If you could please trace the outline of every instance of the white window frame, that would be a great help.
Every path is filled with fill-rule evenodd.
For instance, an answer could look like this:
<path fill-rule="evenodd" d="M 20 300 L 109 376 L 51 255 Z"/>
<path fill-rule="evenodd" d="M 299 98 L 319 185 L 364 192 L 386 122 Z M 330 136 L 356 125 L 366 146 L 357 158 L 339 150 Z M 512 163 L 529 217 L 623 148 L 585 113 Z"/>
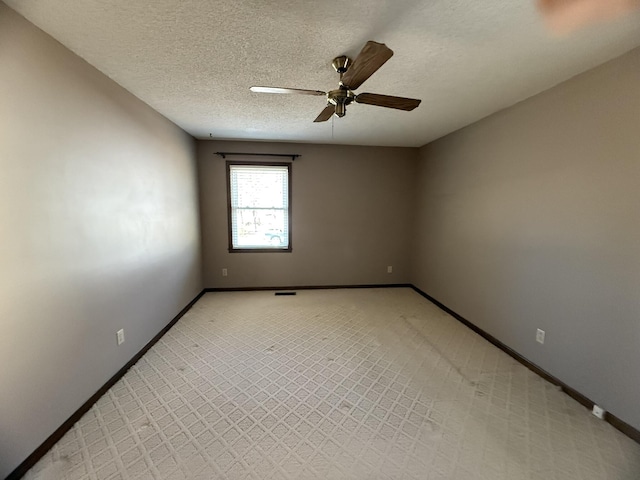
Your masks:
<path fill-rule="evenodd" d="M 228 216 L 228 226 L 229 252 L 259 252 L 263 253 L 270 252 L 292 252 L 292 244 L 291 185 L 291 162 L 262 162 L 240 161 L 226 161 L 226 169 Z M 234 245 L 234 238 L 238 238 L 233 230 L 234 226 L 233 218 L 236 208 L 233 204 L 234 195 L 232 191 L 231 173 L 234 166 L 243 167 L 249 167 L 254 166 L 267 168 L 272 167 L 280 169 L 285 167 L 287 171 L 287 177 L 286 208 L 285 217 L 288 224 L 286 230 L 286 243 L 283 245 L 270 245 L 266 241 L 264 245 L 253 247 L 240 246 Z"/>

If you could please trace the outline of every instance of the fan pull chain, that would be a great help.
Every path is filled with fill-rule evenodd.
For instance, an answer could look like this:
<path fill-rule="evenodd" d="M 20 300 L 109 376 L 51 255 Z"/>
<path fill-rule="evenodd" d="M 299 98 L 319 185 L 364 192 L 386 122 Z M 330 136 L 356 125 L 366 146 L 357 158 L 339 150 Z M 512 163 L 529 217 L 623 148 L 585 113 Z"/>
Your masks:
<path fill-rule="evenodd" d="M 334 121 L 335 115 L 332 115 L 331 120 L 331 126 L 332 140 L 334 140 Z"/>

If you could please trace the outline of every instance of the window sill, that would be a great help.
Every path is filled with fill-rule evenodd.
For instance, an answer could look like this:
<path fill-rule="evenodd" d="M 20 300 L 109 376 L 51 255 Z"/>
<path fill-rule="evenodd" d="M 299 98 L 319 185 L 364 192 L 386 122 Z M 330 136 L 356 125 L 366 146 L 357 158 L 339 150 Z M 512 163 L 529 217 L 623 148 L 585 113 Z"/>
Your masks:
<path fill-rule="evenodd" d="M 236 248 L 228 249 L 229 253 L 291 253 L 292 251 L 291 247 L 287 248 Z"/>

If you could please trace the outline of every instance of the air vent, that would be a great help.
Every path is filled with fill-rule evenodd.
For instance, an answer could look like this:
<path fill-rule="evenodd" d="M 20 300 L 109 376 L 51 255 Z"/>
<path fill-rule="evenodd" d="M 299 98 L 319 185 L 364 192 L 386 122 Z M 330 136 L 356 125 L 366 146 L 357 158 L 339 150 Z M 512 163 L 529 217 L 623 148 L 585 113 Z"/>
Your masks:
<path fill-rule="evenodd" d="M 275 292 L 275 295 L 278 296 L 291 296 L 296 295 L 297 292 L 293 291 L 283 291 L 279 292 Z"/>

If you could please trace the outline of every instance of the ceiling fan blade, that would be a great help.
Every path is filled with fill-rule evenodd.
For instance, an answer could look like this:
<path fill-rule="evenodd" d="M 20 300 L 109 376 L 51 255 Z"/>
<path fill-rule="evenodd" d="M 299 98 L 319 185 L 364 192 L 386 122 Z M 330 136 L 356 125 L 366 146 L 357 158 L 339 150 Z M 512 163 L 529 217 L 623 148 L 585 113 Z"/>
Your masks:
<path fill-rule="evenodd" d="M 305 95 L 324 96 L 327 94 L 322 91 L 301 89 L 289 88 L 270 87 L 260 86 L 253 86 L 249 88 L 252 92 L 259 93 L 282 94 L 300 94 Z"/>
<path fill-rule="evenodd" d="M 355 101 L 358 103 L 397 109 L 406 111 L 410 111 L 418 107 L 422 100 L 401 97 L 367 93 L 363 93 L 356 96 Z"/>
<path fill-rule="evenodd" d="M 331 117 L 335 112 L 335 106 L 331 104 L 329 104 L 318 116 L 314 121 L 315 122 L 323 122 L 329 120 Z"/>
<path fill-rule="evenodd" d="M 353 90 L 357 89 L 364 82 L 384 64 L 388 60 L 393 56 L 393 51 L 384 44 L 372 41 L 368 41 L 341 79 L 342 84 Z"/>

